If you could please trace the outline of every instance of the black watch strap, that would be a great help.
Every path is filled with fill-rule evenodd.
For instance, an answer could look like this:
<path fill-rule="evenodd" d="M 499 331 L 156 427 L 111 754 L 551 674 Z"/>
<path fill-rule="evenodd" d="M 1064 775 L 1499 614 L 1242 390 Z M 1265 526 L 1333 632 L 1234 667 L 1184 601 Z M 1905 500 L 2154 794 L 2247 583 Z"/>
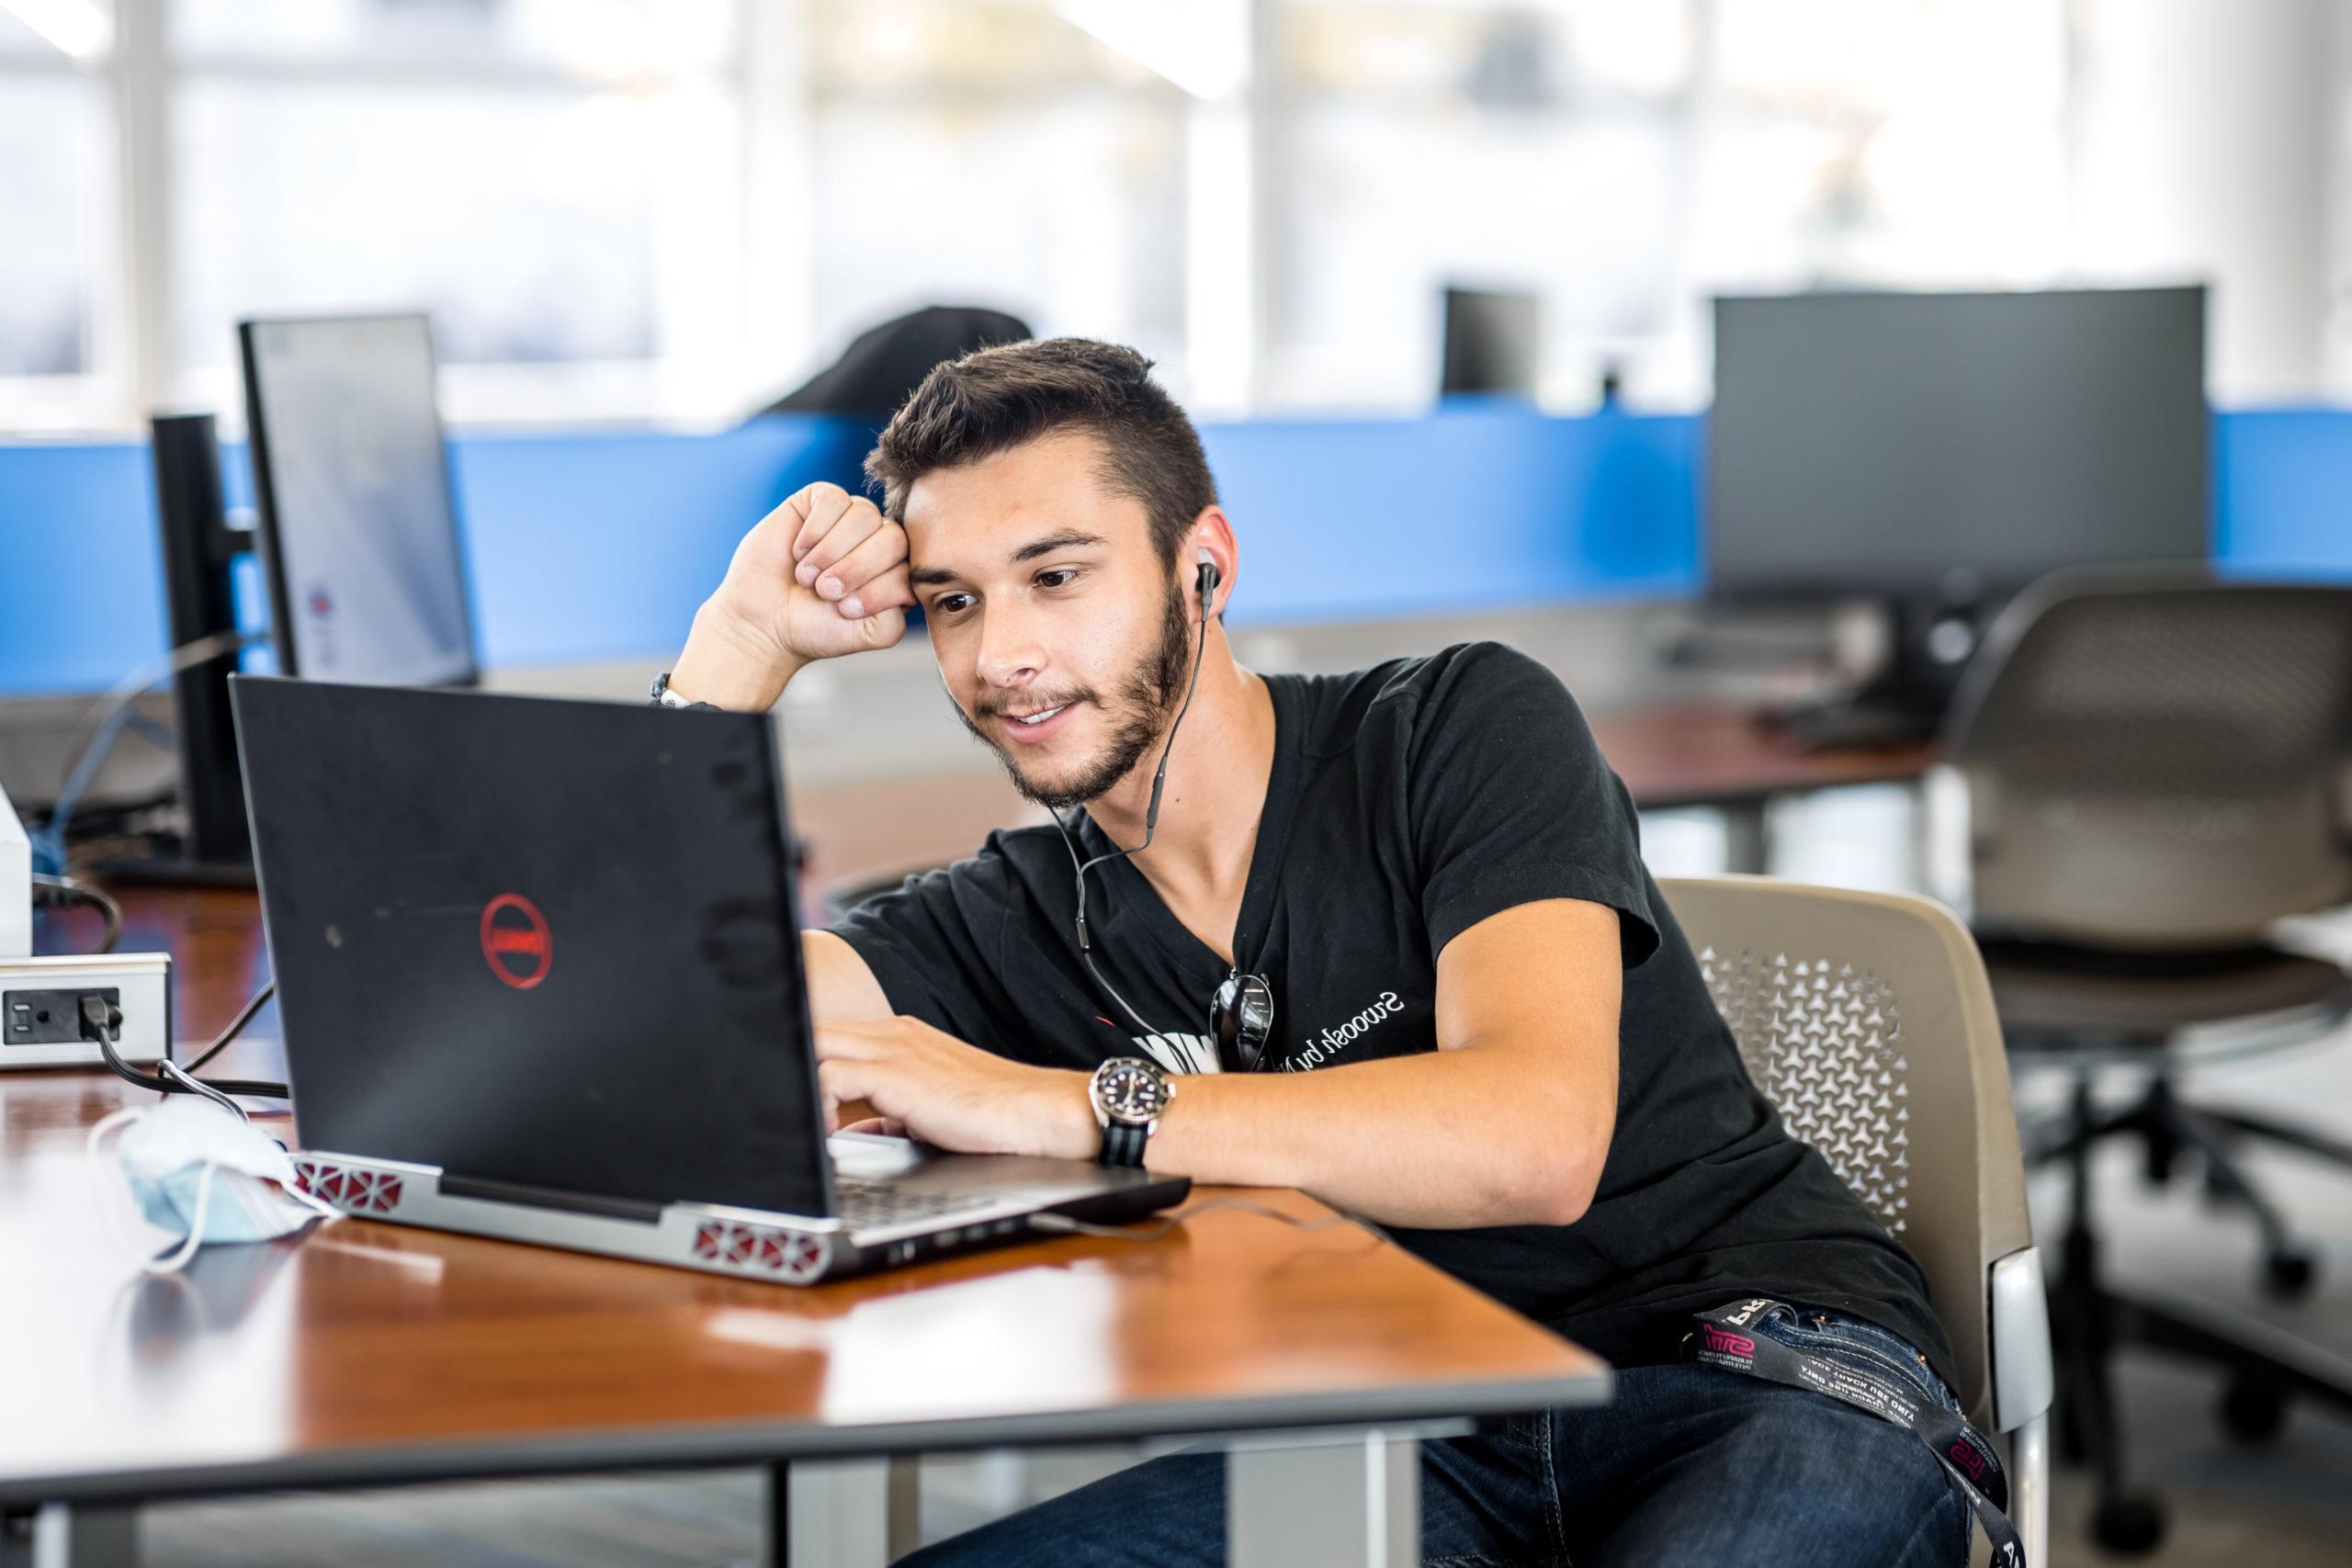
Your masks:
<path fill-rule="evenodd" d="M 1142 1169 L 1148 1134 L 1146 1128 L 1113 1121 L 1103 1126 L 1099 1163 L 1107 1167 Z"/>
<path fill-rule="evenodd" d="M 649 696 L 650 705 L 686 711 L 695 710 L 717 711 L 714 705 L 705 702 L 686 703 L 681 700 L 681 694 L 670 693 L 670 671 L 664 671 L 656 678 L 650 690 Z"/>

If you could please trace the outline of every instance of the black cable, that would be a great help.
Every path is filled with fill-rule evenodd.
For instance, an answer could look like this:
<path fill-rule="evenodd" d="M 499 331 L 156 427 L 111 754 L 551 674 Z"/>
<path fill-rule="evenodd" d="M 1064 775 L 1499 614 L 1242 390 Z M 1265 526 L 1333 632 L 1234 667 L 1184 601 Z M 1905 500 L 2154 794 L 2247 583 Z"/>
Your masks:
<path fill-rule="evenodd" d="M 229 1024 L 199 1053 L 184 1066 L 184 1070 L 192 1073 L 201 1068 L 235 1039 L 275 992 L 275 979 L 265 983 L 248 1000 Z"/>
<path fill-rule="evenodd" d="M 66 752 L 74 759 L 66 771 L 44 826 L 34 838 L 37 856 L 63 871 L 68 829 L 77 804 L 92 783 L 115 739 L 134 712 L 131 706 L 147 690 L 195 666 L 235 654 L 244 648 L 266 639 L 257 635 L 230 632 L 213 635 L 171 649 L 163 660 L 125 678 L 92 705 L 85 716 L 70 734 Z M 90 740 L 76 753 L 74 748 L 86 732 Z"/>
<path fill-rule="evenodd" d="M 263 1080 L 231 1079 L 196 1080 L 175 1064 L 166 1064 L 180 1074 L 181 1081 L 139 1070 L 120 1057 L 112 1034 L 123 1019 L 119 1009 L 96 996 L 85 996 L 80 1006 L 85 1035 L 98 1044 L 107 1066 L 119 1077 L 137 1087 L 160 1094 L 209 1093 L 213 1099 L 235 1094 L 261 1098 L 291 1099 L 288 1086 Z"/>
<path fill-rule="evenodd" d="M 1213 561 L 1202 560 L 1195 580 L 1200 604 L 1199 642 L 1184 700 L 1171 723 L 1155 773 L 1146 817 L 1146 833 L 1141 843 L 1127 848 L 1115 845 L 1105 854 L 1082 860 L 1071 831 L 1057 811 L 1051 814 L 1074 863 L 1076 892 L 1076 928 L 1082 963 L 1100 990 L 1108 996 L 1145 1037 L 1165 1035 L 1144 1021 L 1136 1010 L 1110 984 L 1094 963 L 1086 919 L 1086 872 L 1110 860 L 1131 856 L 1149 848 L 1154 839 L 1165 777 L 1176 735 L 1192 705 L 1204 661 L 1209 601 L 1221 576 Z"/>
<path fill-rule="evenodd" d="M 79 902 L 97 909 L 106 920 L 107 933 L 102 945 L 95 951 L 100 954 L 113 953 L 123 929 L 123 916 L 119 905 L 103 891 L 65 875 L 34 873 L 29 879 L 37 893 L 45 892 L 51 897 L 42 902 L 56 903 Z"/>

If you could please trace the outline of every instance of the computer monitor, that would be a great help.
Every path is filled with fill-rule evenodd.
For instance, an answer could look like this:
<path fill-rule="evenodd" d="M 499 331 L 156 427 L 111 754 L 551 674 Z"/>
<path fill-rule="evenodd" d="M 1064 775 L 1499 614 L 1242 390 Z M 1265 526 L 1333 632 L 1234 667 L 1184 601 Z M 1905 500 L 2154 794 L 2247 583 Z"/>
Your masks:
<path fill-rule="evenodd" d="M 2210 547 L 2204 288 L 1992 293 L 1825 293 L 1714 301 L 1714 395 L 1706 432 L 1707 590 L 1722 598 L 1880 597 L 1969 603 L 2007 594 L 2055 568 L 2095 563 L 2204 559 Z"/>
<path fill-rule="evenodd" d="M 435 389 L 435 367 L 427 319 L 421 314 L 245 321 L 240 325 L 258 529 L 271 599 L 273 637 L 279 671 L 310 678 L 376 684 L 472 684 L 478 675 L 461 547 Z"/>
<path fill-rule="evenodd" d="M 1532 400 L 1536 393 L 1541 345 L 1541 307 L 1536 295 L 1449 287 L 1445 290 L 1441 396 L 1493 395 Z"/>

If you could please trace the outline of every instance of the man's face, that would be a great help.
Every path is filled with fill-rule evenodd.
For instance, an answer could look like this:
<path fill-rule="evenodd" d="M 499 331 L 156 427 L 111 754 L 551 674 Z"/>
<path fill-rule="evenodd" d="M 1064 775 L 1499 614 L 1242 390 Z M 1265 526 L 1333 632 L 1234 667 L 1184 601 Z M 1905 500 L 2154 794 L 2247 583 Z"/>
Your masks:
<path fill-rule="evenodd" d="M 967 728 L 995 750 L 1022 795 L 1057 810 L 1095 799 L 1131 773 L 1164 731 L 1190 673 L 1192 652 L 1184 597 L 1151 545 L 1146 508 L 1102 482 L 1101 440 L 1091 433 L 1058 431 L 981 461 L 928 474 L 913 484 L 905 507 L 911 582 L 925 613 L 944 682 Z"/>

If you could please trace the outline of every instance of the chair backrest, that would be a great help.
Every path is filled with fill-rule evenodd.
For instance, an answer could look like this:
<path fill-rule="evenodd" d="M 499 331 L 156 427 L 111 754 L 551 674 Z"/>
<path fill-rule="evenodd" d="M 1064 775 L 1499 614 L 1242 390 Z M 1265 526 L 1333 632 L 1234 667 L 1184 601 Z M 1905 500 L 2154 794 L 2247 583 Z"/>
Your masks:
<path fill-rule="evenodd" d="M 1755 1080 L 1794 1135 L 1812 1144 L 1922 1266 L 1937 1313 L 1952 1339 L 1963 1386 L 1957 1390 L 1974 1421 L 1994 1430 L 1993 1265 L 2032 1245 L 2020 1149 L 2003 1042 L 1982 961 L 1969 933 L 1947 909 L 1924 898 L 1815 887 L 1755 876 L 1662 880 L 1660 884 Z"/>
<path fill-rule="evenodd" d="M 2352 586 L 2223 582 L 2195 567 L 2085 570 L 2053 574 L 2023 593 L 1998 618 L 1958 691 L 1943 736 L 1944 758 L 1965 780 L 1970 811 L 1973 918 L 1978 928 L 2123 949 L 2222 947 L 2256 941 L 2272 920 L 2352 899 Z"/>

